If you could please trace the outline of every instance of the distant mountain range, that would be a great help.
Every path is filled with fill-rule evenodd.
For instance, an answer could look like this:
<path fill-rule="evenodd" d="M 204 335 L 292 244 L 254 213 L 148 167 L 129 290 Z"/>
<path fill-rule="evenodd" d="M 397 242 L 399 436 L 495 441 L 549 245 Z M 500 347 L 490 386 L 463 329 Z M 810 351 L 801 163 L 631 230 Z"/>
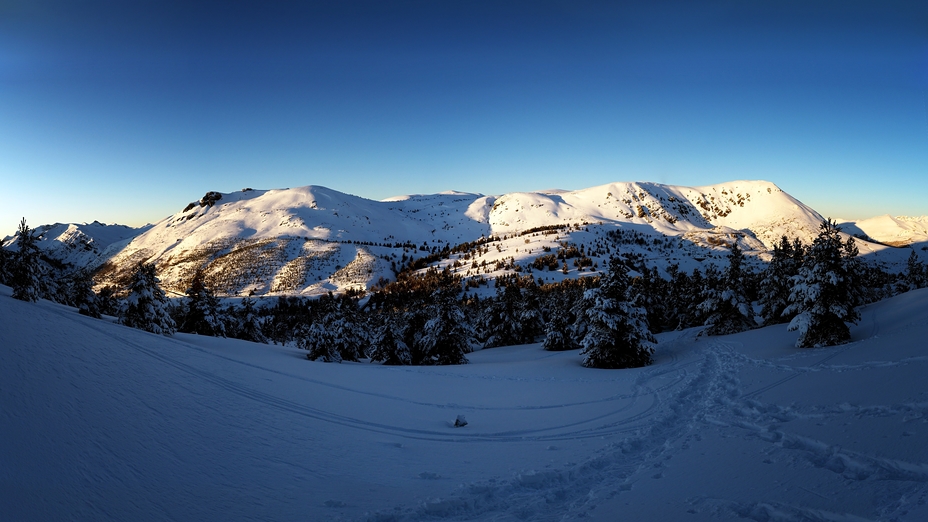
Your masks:
<path fill-rule="evenodd" d="M 202 271 L 208 283 L 221 295 L 311 295 L 368 287 L 394 278 L 411 260 L 426 257 L 417 266 L 447 267 L 467 278 L 486 278 L 518 272 L 549 281 L 581 276 L 604 266 L 610 254 L 621 253 L 662 269 L 675 262 L 686 271 L 706 263 L 722 264 L 733 241 L 757 264 L 769 258 L 768 250 L 784 235 L 811 243 L 824 217 L 768 181 L 735 181 L 705 187 L 685 187 L 642 182 L 620 182 L 574 191 L 556 190 L 512 193 L 498 196 L 454 192 L 401 196 L 377 202 L 318 186 L 271 190 L 246 189 L 231 193 L 211 192 L 160 222 L 140 229 L 96 223 L 41 226 L 41 246 L 46 254 L 73 265 L 96 267 L 99 284 L 123 284 L 139 262 L 156 262 L 163 286 L 169 291 L 181 294 L 197 270 Z M 870 261 L 899 268 L 909 254 L 910 245 L 928 260 L 928 218 L 882 217 L 841 224 L 842 230 L 857 237 L 861 254 Z"/>

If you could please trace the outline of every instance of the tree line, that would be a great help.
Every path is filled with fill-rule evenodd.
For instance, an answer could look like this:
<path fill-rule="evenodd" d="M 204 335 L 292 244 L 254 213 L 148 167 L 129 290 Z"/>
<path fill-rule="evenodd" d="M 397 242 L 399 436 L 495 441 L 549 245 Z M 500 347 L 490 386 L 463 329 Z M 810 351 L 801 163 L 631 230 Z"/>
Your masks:
<path fill-rule="evenodd" d="M 93 274 L 86 270 L 70 270 L 43 256 L 37 246 L 38 238 L 23 219 L 17 233 L 16 248 L 0 248 L 0 281 L 13 288 L 13 297 L 29 302 L 44 298 L 67 304 L 92 317 L 115 316 L 121 324 L 164 335 L 180 332 L 232 337 L 258 342 L 294 345 L 306 351 L 308 359 L 332 362 L 367 360 L 395 365 L 464 364 L 471 349 L 541 342 L 546 351 L 579 349 L 584 366 L 600 368 L 640 367 L 651 363 L 655 344 L 654 333 L 703 326 L 705 335 L 723 335 L 784 322 L 798 332 L 797 347 L 836 345 L 850 340 L 848 324 L 858 321 L 857 307 L 901 292 L 928 286 L 928 272 L 913 250 L 904 272 L 896 275 L 860 260 L 853 237 L 842 240 L 837 225 L 829 219 L 821 222 L 819 234 L 809 246 L 784 236 L 773 249 L 771 260 L 762 271 L 749 270 L 737 243 L 732 243 L 724 269 L 711 264 L 688 273 L 671 264 L 664 277 L 636 256 L 611 255 L 608 268 L 598 275 L 539 285 L 532 275 L 515 274 L 495 278 L 495 295 L 482 298 L 468 291 L 460 276 L 433 267 L 416 273 L 407 271 L 370 293 L 328 294 L 319 298 L 281 297 L 259 301 L 247 298 L 222 302 L 206 285 L 202 272 L 196 272 L 183 299 L 168 299 L 159 284 L 154 263 L 139 263 L 126 289 L 104 288 L 94 292 Z"/>

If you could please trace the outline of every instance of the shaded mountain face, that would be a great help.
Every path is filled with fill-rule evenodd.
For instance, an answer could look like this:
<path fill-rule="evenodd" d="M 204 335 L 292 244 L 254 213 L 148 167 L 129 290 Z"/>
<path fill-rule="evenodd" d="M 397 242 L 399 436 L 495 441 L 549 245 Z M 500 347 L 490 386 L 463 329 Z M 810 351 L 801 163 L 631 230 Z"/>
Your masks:
<path fill-rule="evenodd" d="M 111 241 L 108 249 L 97 246 L 92 260 L 81 263 L 98 265 L 98 283 L 123 285 L 139 262 L 155 262 L 165 290 L 182 295 L 197 270 L 203 271 L 208 285 L 221 295 L 316 295 L 332 291 L 362 290 L 393 279 L 415 259 L 417 268 L 428 266 L 447 268 L 469 279 L 488 279 L 516 272 L 549 281 L 594 274 L 606 266 L 610 255 L 621 254 L 662 270 L 674 262 L 686 271 L 706 263 L 723 264 L 730 246 L 736 241 L 752 262 L 764 262 L 768 250 L 784 235 L 809 243 L 817 235 L 822 216 L 767 181 L 737 181 L 704 187 L 686 187 L 624 181 L 575 191 L 520 192 L 497 196 L 452 192 L 428 195 L 411 195 L 373 201 L 317 186 L 275 190 L 244 190 L 232 193 L 208 192 L 204 197 L 122 243 Z M 907 254 L 894 255 L 888 247 L 861 241 L 861 254 L 881 256 L 901 263 Z"/>

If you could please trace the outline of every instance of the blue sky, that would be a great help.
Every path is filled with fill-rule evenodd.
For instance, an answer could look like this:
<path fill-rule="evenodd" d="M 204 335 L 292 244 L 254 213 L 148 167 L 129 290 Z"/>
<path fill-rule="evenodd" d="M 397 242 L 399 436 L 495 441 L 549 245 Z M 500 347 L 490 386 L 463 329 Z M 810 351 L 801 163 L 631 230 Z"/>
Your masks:
<path fill-rule="evenodd" d="M 928 214 L 928 9 L 926 2 L 784 1 L 659 2 L 474 2 L 452 1 L 406 2 L 76 1 L 6 0 L 0 6 L 0 233 L 11 233 L 22 216 L 31 224 L 93 221 L 139 225 L 160 220 L 210 191 L 319 185 L 374 199 L 401 194 L 458 190 L 491 194 L 552 188 L 577 189 L 615 181 L 646 181 L 695 186 L 740 179 L 767 179 L 827 216 L 846 218 Z"/>

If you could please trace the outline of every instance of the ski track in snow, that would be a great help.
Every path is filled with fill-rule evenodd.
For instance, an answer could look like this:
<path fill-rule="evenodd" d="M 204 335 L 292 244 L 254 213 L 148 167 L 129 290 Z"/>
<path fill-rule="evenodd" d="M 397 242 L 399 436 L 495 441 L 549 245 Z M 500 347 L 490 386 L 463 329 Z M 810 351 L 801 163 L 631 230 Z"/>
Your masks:
<path fill-rule="evenodd" d="M 415 508 L 374 513 L 365 520 L 382 521 L 450 519 L 459 520 L 570 520 L 589 516 L 600 498 L 620 495 L 631 490 L 638 474 L 652 472 L 700 437 L 698 429 L 706 425 L 738 431 L 741 437 L 766 442 L 765 453 L 790 460 L 794 464 L 828 470 L 847 482 L 894 481 L 907 484 L 902 499 L 878 507 L 879 519 L 903 520 L 907 512 L 905 505 L 928 503 L 928 463 L 908 462 L 855 452 L 814 438 L 794 434 L 778 426 L 800 418 L 826 419 L 835 415 L 851 413 L 861 417 L 903 415 L 907 420 L 928 419 L 928 402 L 922 403 L 869 406 L 852 406 L 848 404 L 806 412 L 753 399 L 805 373 L 872 369 L 928 362 L 928 357 L 921 356 L 853 365 L 830 365 L 826 364 L 854 347 L 854 343 L 821 350 L 825 355 L 812 365 L 794 367 L 751 358 L 736 350 L 738 343 L 709 339 L 697 354 L 689 354 L 700 359 L 698 372 L 691 375 L 681 368 L 695 361 L 680 363 L 676 357 L 660 371 L 644 372 L 638 385 L 654 394 L 654 405 L 642 413 L 611 425 L 619 430 L 604 432 L 611 435 L 626 434 L 625 439 L 578 466 L 559 470 L 529 471 L 505 481 L 492 481 L 463 485 L 455 495 L 422 503 Z M 691 499 L 694 505 L 711 506 L 712 518 L 738 517 L 749 520 L 790 522 L 809 521 L 847 522 L 875 520 L 854 515 L 775 502 L 740 502 L 716 498 Z M 785 377 L 746 393 L 736 376 L 745 365 L 757 365 L 791 373 Z M 677 371 L 683 372 L 672 384 L 651 389 L 646 383 L 657 376 Z M 646 426 L 625 427 L 646 417 L 650 420 Z M 828 500 L 825 496 L 800 486 L 805 492 Z M 873 337 L 879 330 L 874 324 Z M 661 478 L 660 472 L 650 478 Z"/>
<path fill-rule="evenodd" d="M 697 337 L 698 329 L 663 334 L 655 366 L 614 374 L 636 376 L 626 391 L 596 398 L 506 405 L 419 400 L 358 385 L 337 384 L 237 358 L 176 338 L 158 340 L 179 347 L 177 351 L 158 350 L 145 345 L 135 331 L 82 318 L 64 307 L 42 306 L 63 324 L 92 329 L 160 365 L 189 375 L 192 387 L 206 386 L 280 412 L 339 427 L 389 436 L 390 440 L 425 441 L 442 444 L 468 443 L 476 451 L 505 452 L 505 448 L 535 442 L 573 445 L 578 441 L 601 439 L 604 445 L 584 459 L 540 469 L 536 461 L 520 472 L 449 486 L 445 496 L 428 498 L 412 505 L 386 506 L 359 516 L 364 521 L 476 520 L 612 520 L 624 498 L 633 499 L 636 490 L 661 479 L 672 480 L 675 462 L 693 458 L 693 452 L 715 436 L 750 449 L 759 462 L 779 466 L 784 483 L 796 477 L 815 477 L 817 484 L 803 482 L 782 486 L 782 491 L 748 498 L 742 494 L 693 494 L 682 500 L 689 520 L 747 519 L 761 522 L 914 520 L 928 511 L 928 461 L 868 445 L 868 441 L 841 441 L 822 426 L 892 420 L 901 436 L 915 441 L 928 420 L 928 400 L 872 397 L 871 402 L 835 401 L 802 402 L 794 387 L 809 380 L 856 377 L 876 371 L 925 370 L 928 357 L 912 350 L 900 354 L 874 343 L 883 333 L 880 306 L 867 312 L 863 337 L 842 346 L 810 350 L 781 350 L 777 356 L 759 356 L 737 337 Z M 467 412 L 550 411 L 540 423 L 524 429 L 490 430 L 473 423 L 463 430 L 414 428 L 402 422 L 377 422 L 301 397 L 288 397 L 274 387 L 262 388 L 259 382 L 286 380 L 383 401 L 398 409 L 411 406 Z M 445 380 L 544 381 L 543 377 L 456 372 L 451 369 L 379 368 L 399 374 L 423 372 Z M 322 504 L 332 519 L 358 519 L 341 511 L 350 505 L 343 500 L 329 499 Z M 298 462 L 281 461 L 281 465 L 300 469 L 302 473 L 326 479 L 328 475 Z M 444 475 L 425 469 L 417 478 L 440 485 Z M 106 506 L 84 506 L 84 511 L 107 519 Z M 896 335 L 918 325 L 918 321 L 895 326 L 886 336 Z M 144 404 L 153 411 L 171 408 L 153 397 Z M 572 375 L 557 379 L 584 386 L 583 380 Z M 210 360 L 241 371 L 220 372 Z M 612 374 L 590 370 L 590 381 Z M 843 491 L 846 505 L 833 499 L 834 491 Z M 575 408 L 597 406 L 578 414 Z M 89 469 L 88 482 L 97 480 Z M 861 496 L 860 505 L 849 501 Z M 133 468 L 138 477 L 145 471 Z"/>

